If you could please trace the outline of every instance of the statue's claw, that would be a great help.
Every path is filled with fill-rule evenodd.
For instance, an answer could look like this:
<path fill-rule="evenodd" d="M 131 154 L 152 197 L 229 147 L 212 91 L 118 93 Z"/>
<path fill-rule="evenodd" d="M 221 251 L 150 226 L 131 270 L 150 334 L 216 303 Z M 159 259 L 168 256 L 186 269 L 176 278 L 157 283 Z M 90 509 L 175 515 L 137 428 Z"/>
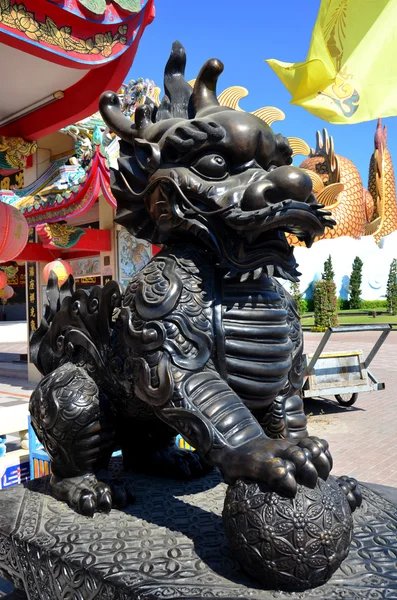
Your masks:
<path fill-rule="evenodd" d="M 86 516 L 92 517 L 95 512 L 102 512 L 109 513 L 112 507 L 112 492 L 110 487 L 106 484 L 102 482 L 98 482 L 94 474 L 90 474 L 69 478 L 62 478 L 52 475 L 51 480 L 51 488 L 54 496 L 60 500 L 66 501 L 74 510 Z"/>
<path fill-rule="evenodd" d="M 325 480 L 326 480 L 333 466 L 333 461 L 328 448 L 328 443 L 324 440 L 312 436 L 310 437 L 304 438 L 298 442 L 299 447 L 309 450 L 312 462 L 316 469 L 318 476 Z"/>
<path fill-rule="evenodd" d="M 86 516 L 92 517 L 95 512 L 95 497 L 94 493 L 87 489 L 84 489 L 78 493 L 77 511 Z"/>

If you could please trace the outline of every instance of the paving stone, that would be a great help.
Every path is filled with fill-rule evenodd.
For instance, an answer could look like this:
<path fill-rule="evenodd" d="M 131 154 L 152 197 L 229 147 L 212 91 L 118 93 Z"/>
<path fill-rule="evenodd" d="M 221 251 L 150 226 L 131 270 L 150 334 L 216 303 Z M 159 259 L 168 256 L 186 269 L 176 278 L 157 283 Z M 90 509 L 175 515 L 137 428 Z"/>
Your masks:
<path fill-rule="evenodd" d="M 305 400 L 306 413 L 314 414 L 309 419 L 309 433 L 324 438 L 329 442 L 334 461 L 334 473 L 358 476 L 362 480 L 397 487 L 397 471 L 395 465 L 395 458 L 397 454 L 397 331 L 392 331 L 369 368 L 378 380 L 386 384 L 385 390 L 359 394 L 357 401 L 352 407 L 347 408 L 340 406 L 333 398 Z M 378 336 L 377 332 L 364 332 L 362 333 L 336 334 L 327 346 L 325 352 L 347 351 L 361 349 L 368 355 Z M 305 352 L 313 353 L 323 335 L 315 333 L 305 333 Z"/>

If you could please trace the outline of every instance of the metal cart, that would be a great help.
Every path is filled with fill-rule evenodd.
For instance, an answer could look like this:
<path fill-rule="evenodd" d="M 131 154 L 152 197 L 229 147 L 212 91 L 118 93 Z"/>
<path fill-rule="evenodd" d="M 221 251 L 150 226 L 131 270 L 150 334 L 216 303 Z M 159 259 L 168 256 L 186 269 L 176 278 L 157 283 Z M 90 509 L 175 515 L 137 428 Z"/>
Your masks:
<path fill-rule="evenodd" d="M 376 378 L 368 368 L 388 336 L 392 328 L 390 324 L 330 327 L 322 338 L 314 354 L 304 355 L 305 377 L 301 394 L 303 398 L 310 398 L 322 396 L 334 396 L 339 403 L 345 407 L 352 406 L 356 401 L 359 393 L 364 392 L 384 389 L 386 384 L 378 382 Z M 357 350 L 342 352 L 322 353 L 332 334 L 360 332 L 376 331 L 381 334 L 365 360 L 363 350 Z"/>

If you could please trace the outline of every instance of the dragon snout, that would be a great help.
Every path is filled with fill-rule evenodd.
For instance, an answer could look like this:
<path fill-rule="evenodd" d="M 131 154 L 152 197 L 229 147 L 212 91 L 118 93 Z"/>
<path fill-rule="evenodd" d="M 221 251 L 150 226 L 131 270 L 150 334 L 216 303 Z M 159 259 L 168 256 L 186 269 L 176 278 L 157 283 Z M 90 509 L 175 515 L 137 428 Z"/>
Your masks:
<path fill-rule="evenodd" d="M 304 202 L 310 202 L 312 194 L 312 182 L 309 176 L 303 170 L 290 166 L 284 166 L 275 169 L 268 174 L 266 178 L 251 184 L 246 190 L 242 199 L 241 206 L 242 210 L 247 211 L 258 210 L 287 199 Z"/>

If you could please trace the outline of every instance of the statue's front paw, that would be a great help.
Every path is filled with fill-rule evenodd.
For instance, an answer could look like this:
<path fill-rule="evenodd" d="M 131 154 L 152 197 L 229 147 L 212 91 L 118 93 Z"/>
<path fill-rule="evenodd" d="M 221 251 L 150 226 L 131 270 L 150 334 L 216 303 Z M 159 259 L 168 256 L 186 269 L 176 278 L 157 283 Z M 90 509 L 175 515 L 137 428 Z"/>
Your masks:
<path fill-rule="evenodd" d="M 58 499 L 66 502 L 77 512 L 87 516 L 92 517 L 95 512 L 102 512 L 109 513 L 112 507 L 112 495 L 110 487 L 106 484 L 97 480 L 94 474 L 88 474 L 69 478 L 61 478 L 52 474 L 50 484 L 53 495 Z"/>
<path fill-rule="evenodd" d="M 258 438 L 231 452 L 218 465 L 228 483 L 232 483 L 240 478 L 244 478 L 265 483 L 271 490 L 288 497 L 294 497 L 297 490 L 297 482 L 314 489 L 319 476 L 326 481 L 332 466 L 332 459 L 329 453 L 327 442 L 314 438 L 304 438 L 296 444 L 293 440 L 279 439 Z"/>

